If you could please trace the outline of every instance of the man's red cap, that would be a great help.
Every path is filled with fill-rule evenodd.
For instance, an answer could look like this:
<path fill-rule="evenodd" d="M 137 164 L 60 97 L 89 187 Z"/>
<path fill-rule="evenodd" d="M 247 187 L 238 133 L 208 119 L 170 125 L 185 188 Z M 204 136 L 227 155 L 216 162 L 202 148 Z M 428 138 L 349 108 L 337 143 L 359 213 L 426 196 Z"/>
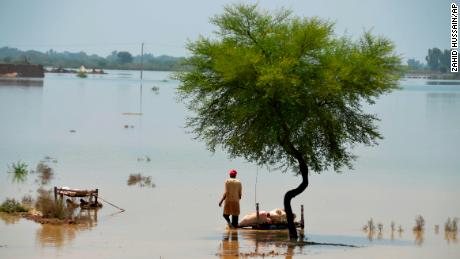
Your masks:
<path fill-rule="evenodd" d="M 229 171 L 229 175 L 232 177 L 235 177 L 237 175 L 237 171 L 233 169 Z"/>

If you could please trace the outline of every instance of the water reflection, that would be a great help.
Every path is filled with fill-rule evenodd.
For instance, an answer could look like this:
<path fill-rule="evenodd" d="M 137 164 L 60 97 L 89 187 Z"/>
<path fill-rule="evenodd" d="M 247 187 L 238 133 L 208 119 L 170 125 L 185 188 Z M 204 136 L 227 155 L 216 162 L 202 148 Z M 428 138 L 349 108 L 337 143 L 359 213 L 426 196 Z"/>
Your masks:
<path fill-rule="evenodd" d="M 220 258 L 226 259 L 233 258 L 239 258 L 239 254 L 240 254 L 239 250 L 238 231 L 239 230 L 228 230 L 223 236 L 223 241 L 222 239 Z"/>
<path fill-rule="evenodd" d="M 415 244 L 421 246 L 423 244 L 424 240 L 424 231 L 422 230 L 413 230 L 413 231 L 415 238 Z"/>
<path fill-rule="evenodd" d="M 6 213 L 0 212 L 0 218 L 6 225 L 15 224 L 20 220 L 20 217 L 15 215 L 11 215 Z"/>
<path fill-rule="evenodd" d="M 428 85 L 460 85 L 459 81 L 455 80 L 427 80 L 426 83 Z"/>
<path fill-rule="evenodd" d="M 0 86 L 34 86 L 43 87 L 43 79 L 39 78 L 0 78 Z"/>
<path fill-rule="evenodd" d="M 304 254 L 304 247 L 308 245 L 312 245 L 316 244 L 312 242 L 296 241 L 289 241 L 289 234 L 287 230 L 276 230 L 272 231 L 262 230 L 240 230 L 228 230 L 223 236 L 218 255 L 222 258 L 259 257 L 272 256 L 285 256 L 285 258 L 292 258 L 296 254 Z"/>
<path fill-rule="evenodd" d="M 450 232 L 446 231 L 444 237 L 448 244 L 453 243 L 457 243 L 458 241 L 457 236 L 457 232 L 452 232 L 452 231 Z"/>
<path fill-rule="evenodd" d="M 90 230 L 97 225 L 98 209 L 93 209 L 89 210 L 80 210 L 78 214 L 74 217 L 79 224 L 66 224 L 62 225 L 44 224 L 37 230 L 36 235 L 36 241 L 40 246 L 45 247 L 53 247 L 60 248 L 74 240 L 78 232 L 83 231 Z"/>

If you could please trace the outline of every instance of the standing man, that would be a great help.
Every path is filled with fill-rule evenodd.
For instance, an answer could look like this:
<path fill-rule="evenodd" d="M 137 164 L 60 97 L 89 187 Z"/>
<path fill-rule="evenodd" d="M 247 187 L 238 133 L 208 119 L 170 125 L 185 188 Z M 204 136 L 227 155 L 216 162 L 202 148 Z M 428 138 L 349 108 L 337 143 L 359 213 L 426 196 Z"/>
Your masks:
<path fill-rule="evenodd" d="M 240 181 L 236 179 L 237 171 L 233 169 L 229 171 L 230 178 L 225 181 L 224 193 L 222 198 L 219 203 L 220 208 L 225 199 L 223 216 L 227 222 L 230 228 L 238 228 L 238 217 L 240 213 L 240 206 L 239 202 L 242 196 L 242 185 Z M 230 223 L 230 214 L 232 216 L 232 220 Z"/>

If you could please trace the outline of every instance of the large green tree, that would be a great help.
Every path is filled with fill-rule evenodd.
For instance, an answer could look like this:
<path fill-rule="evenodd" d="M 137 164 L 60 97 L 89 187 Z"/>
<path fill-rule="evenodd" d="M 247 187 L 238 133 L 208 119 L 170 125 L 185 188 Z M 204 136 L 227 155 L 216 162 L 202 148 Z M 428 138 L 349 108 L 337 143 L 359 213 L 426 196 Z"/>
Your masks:
<path fill-rule="evenodd" d="M 396 88 L 399 75 L 400 58 L 393 53 L 394 47 L 389 40 L 366 33 L 357 41 L 333 35 L 333 23 L 316 18 L 301 18 L 293 16 L 290 11 L 283 10 L 272 13 L 259 10 L 256 5 L 233 5 L 225 7 L 223 14 L 212 17 L 211 22 L 219 28 L 213 38 L 201 37 L 187 46 L 192 55 L 186 60 L 192 71 L 176 74 L 181 83 L 177 91 L 194 113 L 186 122 L 198 138 L 204 140 L 211 151 L 220 146 L 233 157 L 242 157 L 259 165 L 278 166 L 302 176 L 301 184 L 284 195 L 284 203 L 291 238 L 297 237 L 290 201 L 307 188 L 309 171 L 321 172 L 331 167 L 337 171 L 344 167 L 351 167 L 354 156 L 349 149 L 356 144 L 373 145 L 381 137 L 374 123 L 377 119 L 374 115 L 363 112 L 362 103 L 373 103 L 377 97 Z"/>

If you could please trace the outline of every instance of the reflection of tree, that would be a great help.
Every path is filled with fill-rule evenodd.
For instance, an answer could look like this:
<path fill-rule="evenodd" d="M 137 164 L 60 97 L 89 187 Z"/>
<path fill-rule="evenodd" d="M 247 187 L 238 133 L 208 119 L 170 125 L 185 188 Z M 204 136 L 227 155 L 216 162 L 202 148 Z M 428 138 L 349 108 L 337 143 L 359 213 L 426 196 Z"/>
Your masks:
<path fill-rule="evenodd" d="M 456 243 L 458 242 L 457 237 L 457 232 L 451 231 L 446 231 L 444 236 L 446 241 L 447 241 L 448 244 L 452 243 L 450 242 Z"/>
<path fill-rule="evenodd" d="M 418 245 L 422 245 L 424 241 L 424 231 L 422 230 L 414 230 L 413 232 L 415 236 L 415 243 Z"/>
<path fill-rule="evenodd" d="M 252 230 L 240 229 L 238 230 L 230 230 L 224 234 L 218 255 L 220 258 L 261 257 L 284 256 L 287 258 L 293 258 L 297 252 L 297 254 L 303 254 L 305 246 L 319 245 L 324 246 L 332 246 L 355 247 L 350 245 L 327 243 L 319 243 L 301 240 L 297 241 L 289 239 L 289 232 L 286 230 Z"/>
<path fill-rule="evenodd" d="M 20 216 L 14 215 L 8 215 L 10 214 L 0 212 L 0 219 L 5 222 L 6 225 L 13 224 L 17 223 L 20 219 Z"/>
<path fill-rule="evenodd" d="M 232 258 L 260 256 L 269 256 L 282 255 L 291 256 L 294 254 L 295 242 L 289 240 L 289 233 L 286 231 L 269 231 L 247 230 L 230 230 L 224 234 L 221 246 L 220 245 L 221 250 L 219 256 L 222 258 Z"/>
<path fill-rule="evenodd" d="M 49 246 L 60 248 L 66 243 L 69 242 L 75 238 L 76 233 L 78 226 L 70 225 L 61 225 L 43 224 L 42 227 L 37 230 L 36 237 L 36 242 L 40 244 L 42 247 Z"/>
<path fill-rule="evenodd" d="M 67 224 L 62 225 L 44 224 L 37 230 L 36 237 L 36 242 L 43 247 L 50 246 L 54 247 L 59 248 L 75 239 L 76 235 L 79 231 L 89 230 L 96 226 L 97 222 L 97 217 L 98 209 L 92 209 L 90 210 L 80 210 L 78 214 L 74 216 L 74 217 L 78 223 L 73 225 Z"/>

